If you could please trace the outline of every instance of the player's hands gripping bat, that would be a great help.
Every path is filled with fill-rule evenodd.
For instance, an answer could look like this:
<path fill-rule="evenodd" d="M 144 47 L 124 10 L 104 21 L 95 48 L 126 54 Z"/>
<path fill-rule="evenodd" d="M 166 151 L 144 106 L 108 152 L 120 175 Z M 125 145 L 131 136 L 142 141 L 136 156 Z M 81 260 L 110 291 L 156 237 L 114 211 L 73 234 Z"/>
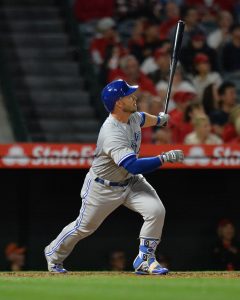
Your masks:
<path fill-rule="evenodd" d="M 158 118 L 161 120 L 159 121 L 157 126 L 160 127 L 166 127 L 168 123 L 170 117 L 169 115 L 164 113 L 165 112 L 160 112 L 158 116 Z"/>
<path fill-rule="evenodd" d="M 181 47 L 182 40 L 184 31 L 185 24 L 183 21 L 179 20 L 177 26 L 175 34 L 173 47 L 170 65 L 170 72 L 168 86 L 167 93 L 166 97 L 165 104 L 164 112 L 167 113 L 169 100 L 170 98 L 171 91 L 173 78 L 175 73 L 176 68 Z"/>

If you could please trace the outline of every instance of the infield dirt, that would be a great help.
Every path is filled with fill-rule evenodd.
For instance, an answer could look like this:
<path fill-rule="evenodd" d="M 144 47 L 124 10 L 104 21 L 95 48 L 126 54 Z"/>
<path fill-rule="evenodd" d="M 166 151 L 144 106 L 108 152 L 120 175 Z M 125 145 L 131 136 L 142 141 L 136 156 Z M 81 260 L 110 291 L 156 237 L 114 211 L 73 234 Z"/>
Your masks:
<path fill-rule="evenodd" d="M 31 278 L 36 277 L 41 277 L 43 278 L 55 276 L 67 277 L 69 276 L 74 277 L 95 276 L 99 275 L 109 277 L 115 276 L 128 277 L 150 277 L 167 279 L 168 278 L 240 278 L 240 272 L 213 272 L 215 271 L 207 272 L 170 272 L 169 274 L 160 276 L 152 275 L 143 276 L 141 275 L 137 275 L 131 272 L 88 272 L 84 271 L 80 272 L 69 272 L 66 274 L 58 274 L 46 272 L 33 272 L 29 271 L 27 272 L 0 272 L 0 277 L 27 277 Z"/>

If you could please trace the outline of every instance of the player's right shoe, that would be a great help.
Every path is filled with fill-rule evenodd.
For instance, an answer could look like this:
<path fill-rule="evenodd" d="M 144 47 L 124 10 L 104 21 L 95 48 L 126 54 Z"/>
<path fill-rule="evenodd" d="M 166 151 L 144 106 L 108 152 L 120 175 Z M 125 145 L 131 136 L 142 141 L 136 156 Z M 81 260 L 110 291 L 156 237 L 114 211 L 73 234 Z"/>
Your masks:
<path fill-rule="evenodd" d="M 166 275 L 169 271 L 168 269 L 161 266 L 157 261 L 154 255 L 147 258 L 147 260 L 142 259 L 139 255 L 134 259 L 133 266 L 135 270 L 135 274 L 142 275 Z"/>

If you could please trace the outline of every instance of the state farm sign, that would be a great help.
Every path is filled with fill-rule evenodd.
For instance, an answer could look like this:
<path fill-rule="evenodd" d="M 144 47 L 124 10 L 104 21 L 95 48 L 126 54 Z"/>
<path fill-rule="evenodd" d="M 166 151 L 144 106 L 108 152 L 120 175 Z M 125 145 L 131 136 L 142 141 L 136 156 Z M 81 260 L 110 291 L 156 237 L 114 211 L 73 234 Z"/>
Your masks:
<path fill-rule="evenodd" d="M 27 167 L 28 168 L 40 167 L 41 168 L 50 168 L 54 167 L 59 168 L 67 168 L 71 167 L 82 168 L 88 168 L 92 163 L 93 158 L 94 154 L 95 145 L 72 145 L 36 144 L 18 144 L 12 145 L 0 146 L 0 154 L 1 156 L 0 167 L 15 168 Z"/>
<path fill-rule="evenodd" d="M 88 168 L 91 166 L 94 156 L 95 144 L 11 144 L 9 145 L 0 145 L 0 168 Z M 240 145 L 232 145 L 227 145 L 207 146 L 199 145 L 195 146 L 177 145 L 142 145 L 141 150 L 141 157 L 154 156 L 172 149 L 183 149 L 185 156 L 185 160 L 183 164 L 165 164 L 162 168 L 214 168 L 218 169 L 225 168 L 240 168 Z"/>
<path fill-rule="evenodd" d="M 216 146 L 212 148 L 212 151 L 206 151 L 205 147 L 195 146 L 194 147 L 190 147 L 188 152 L 186 154 L 185 164 L 190 166 L 194 165 L 205 166 L 211 166 L 215 167 L 220 166 L 226 167 L 224 166 L 240 166 L 240 150 L 232 149 L 228 146 Z"/>

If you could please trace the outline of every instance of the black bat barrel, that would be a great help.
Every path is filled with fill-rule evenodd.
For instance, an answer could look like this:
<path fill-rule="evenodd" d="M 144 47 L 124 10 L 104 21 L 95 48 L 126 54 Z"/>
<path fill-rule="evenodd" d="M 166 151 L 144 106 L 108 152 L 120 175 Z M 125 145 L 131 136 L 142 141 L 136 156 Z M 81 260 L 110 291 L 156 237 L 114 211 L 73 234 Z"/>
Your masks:
<path fill-rule="evenodd" d="M 167 113 L 169 100 L 170 98 L 171 91 L 173 78 L 174 76 L 177 63 L 180 52 L 183 35 L 184 31 L 185 23 L 181 20 L 179 20 L 177 26 L 174 39 L 172 54 L 170 65 L 170 72 L 168 86 L 167 93 L 166 97 L 165 104 L 164 112 Z"/>
<path fill-rule="evenodd" d="M 177 61 L 179 57 L 183 36 L 185 24 L 182 20 L 179 20 L 177 26 L 175 36 L 173 48 L 172 53 L 172 61 L 175 60 Z"/>

